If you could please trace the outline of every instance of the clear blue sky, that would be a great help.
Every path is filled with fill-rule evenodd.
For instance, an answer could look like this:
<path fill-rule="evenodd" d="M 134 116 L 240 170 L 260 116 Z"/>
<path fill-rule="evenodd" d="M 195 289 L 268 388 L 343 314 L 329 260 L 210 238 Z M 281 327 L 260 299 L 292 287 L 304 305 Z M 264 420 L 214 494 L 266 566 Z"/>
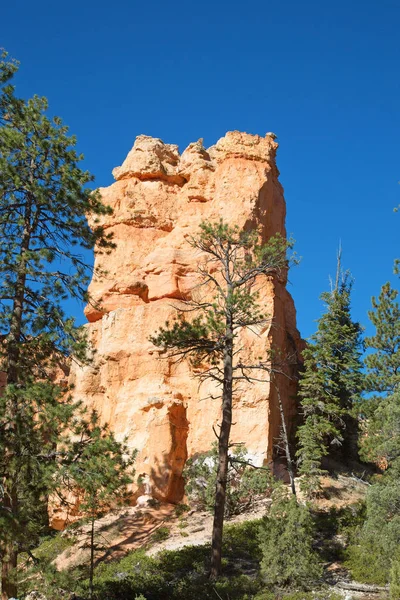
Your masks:
<path fill-rule="evenodd" d="M 400 254 L 400 214 L 393 214 L 393 207 L 400 203 L 400 75 L 400 5 L 398 0 L 311 0 L 203 1 L 196 2 L 73 0 L 67 2 L 22 0 L 4 4 L 0 26 L 0 44 L 22 63 L 16 82 L 21 97 L 36 93 L 49 97 L 51 111 L 61 116 L 77 136 L 87 166 L 95 175 L 98 186 L 112 183 L 111 169 L 122 162 L 136 135 L 144 133 L 184 147 L 201 136 L 209 146 L 228 131 L 236 129 L 263 135 L 268 131 L 277 132 L 280 144 L 278 160 L 288 208 L 287 227 L 297 241 L 297 251 L 303 258 L 301 266 L 292 272 L 290 289 L 296 301 L 299 328 L 305 338 L 313 332 L 322 308 L 317 296 L 329 286 L 329 275 L 334 275 L 337 244 L 342 239 L 344 266 L 354 273 L 353 315 L 366 325 L 370 299 L 389 278 L 398 286 L 398 280 L 392 276 L 393 259 Z"/>

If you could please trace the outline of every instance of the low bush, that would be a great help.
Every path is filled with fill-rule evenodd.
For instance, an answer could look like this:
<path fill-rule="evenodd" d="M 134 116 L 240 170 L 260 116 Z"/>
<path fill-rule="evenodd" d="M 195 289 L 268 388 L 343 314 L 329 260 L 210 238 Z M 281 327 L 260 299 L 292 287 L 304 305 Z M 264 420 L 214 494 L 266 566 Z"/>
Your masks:
<path fill-rule="evenodd" d="M 254 600 L 343 600 L 343 596 L 333 592 L 331 592 L 326 589 L 322 589 L 317 591 L 309 592 L 302 591 L 290 592 L 281 591 L 276 592 L 264 591 L 258 593 L 254 598 Z"/>
<path fill-rule="evenodd" d="M 259 542 L 262 555 L 261 566 L 261 571 L 264 582 L 271 587 L 293 587 L 308 590 L 319 580 L 322 574 L 322 568 L 320 564 L 318 555 L 313 548 L 314 535 L 315 529 L 311 513 L 306 506 L 299 505 L 294 497 L 289 498 L 282 496 L 273 503 L 267 515 L 262 522 L 259 534 Z"/>
<path fill-rule="evenodd" d="M 153 533 L 151 537 L 151 541 L 155 543 L 167 540 L 170 534 L 170 529 L 167 527 L 163 526 L 161 527 L 160 527 Z"/>
<path fill-rule="evenodd" d="M 400 543 L 400 489 L 397 478 L 391 478 L 390 473 L 381 480 L 369 488 L 366 500 L 366 520 L 353 537 L 347 551 L 347 557 L 346 566 L 351 570 L 353 578 L 364 583 L 382 585 L 389 583 L 392 562 L 398 558 Z"/>
<path fill-rule="evenodd" d="M 400 560 L 393 560 L 391 569 L 390 574 L 390 600 L 400 600 Z"/>

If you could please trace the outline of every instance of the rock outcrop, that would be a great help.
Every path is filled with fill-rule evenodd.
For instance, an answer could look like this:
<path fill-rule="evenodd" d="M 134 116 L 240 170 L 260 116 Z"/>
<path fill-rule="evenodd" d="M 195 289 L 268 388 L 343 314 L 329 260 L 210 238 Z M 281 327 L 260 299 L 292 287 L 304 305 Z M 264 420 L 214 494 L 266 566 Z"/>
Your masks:
<path fill-rule="evenodd" d="M 201 220 L 225 220 L 242 228 L 258 228 L 264 241 L 278 232 L 285 235 L 285 203 L 275 161 L 277 146 L 273 136 L 263 137 L 230 131 L 211 148 L 204 148 L 202 140 L 193 143 L 180 155 L 177 146 L 144 135 L 138 136 L 123 165 L 113 170 L 116 183 L 100 190 L 104 202 L 114 209 L 113 215 L 104 217 L 104 226 L 112 232 L 116 248 L 108 255 L 96 256 L 96 266 L 108 272 L 101 278 L 94 277 L 89 291 L 94 300 L 86 309 L 88 335 L 94 350 L 94 360 L 90 366 L 72 366 L 71 381 L 75 387 L 74 394 L 90 407 L 95 407 L 121 440 L 126 436 L 130 446 L 139 450 L 135 473 L 147 481 L 146 490 L 139 488 L 137 494 L 145 493 L 175 503 L 182 499 L 184 490 L 182 471 L 187 457 L 209 449 L 214 440 L 213 426 L 218 425 L 220 410 L 219 401 L 211 398 L 217 392 L 210 384 L 200 388 L 189 365 L 164 358 L 148 337 L 176 313 L 174 304 L 189 297 L 197 278 L 198 255 L 187 242 L 187 238 L 197 232 Z M 280 427 L 275 387 L 266 383 L 242 385 L 235 399 L 232 441 L 244 443 L 257 464 L 270 462 Z M 272 344 L 286 352 L 297 353 L 302 347 L 296 325 L 295 308 L 284 282 L 270 279 L 263 286 L 262 295 L 272 322 L 260 335 L 247 331 L 242 338 L 247 353 L 259 353 Z M 278 383 L 289 422 L 295 413 L 295 383 L 281 377 Z"/>

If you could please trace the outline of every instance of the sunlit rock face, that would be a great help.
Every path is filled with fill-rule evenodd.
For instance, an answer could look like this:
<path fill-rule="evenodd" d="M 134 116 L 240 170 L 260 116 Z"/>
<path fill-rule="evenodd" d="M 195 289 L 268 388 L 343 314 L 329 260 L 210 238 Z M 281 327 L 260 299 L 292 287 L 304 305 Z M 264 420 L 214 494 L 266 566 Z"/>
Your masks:
<path fill-rule="evenodd" d="M 114 215 L 103 218 L 105 227 L 112 232 L 116 248 L 108 255 L 97 255 L 95 264 L 108 272 L 100 279 L 94 277 L 90 287 L 90 294 L 101 308 L 94 303 L 86 308 L 88 334 L 95 353 L 91 366 L 72 366 L 71 381 L 74 385 L 74 395 L 99 411 L 104 422 L 109 423 L 119 439 L 127 438 L 130 446 L 138 450 L 136 473 L 146 484 L 146 490 L 140 485 L 135 495 L 150 495 L 172 502 L 179 502 L 185 493 L 182 472 L 187 457 L 209 450 L 215 439 L 213 428 L 217 428 L 220 416 L 219 392 L 211 382 L 200 387 L 189 364 L 166 359 L 149 340 L 149 336 L 176 314 L 174 305 L 189 297 L 198 277 L 197 268 L 201 256 L 188 243 L 188 238 L 197 233 L 201 221 L 215 221 L 221 218 L 241 228 L 257 228 L 264 242 L 277 233 L 285 235 L 285 203 L 275 161 L 277 146 L 273 136 L 263 137 L 230 131 L 213 146 L 205 149 L 201 140 L 191 144 L 181 155 L 176 146 L 145 135 L 138 136 L 132 149 L 121 166 L 114 169 L 115 184 L 100 190 L 104 203 L 113 207 Z M 255 384 L 242 383 L 235 397 L 232 441 L 244 443 L 256 463 L 266 463 L 273 459 L 275 445 L 281 431 L 275 386 L 260 382 Z M 272 321 L 263 331 L 242 333 L 243 355 L 249 359 L 263 355 L 272 344 L 286 353 L 299 355 L 301 347 L 293 301 L 283 282 L 269 279 L 262 284 L 261 298 Z M 279 376 L 277 382 L 289 422 L 294 422 L 296 383 Z"/>

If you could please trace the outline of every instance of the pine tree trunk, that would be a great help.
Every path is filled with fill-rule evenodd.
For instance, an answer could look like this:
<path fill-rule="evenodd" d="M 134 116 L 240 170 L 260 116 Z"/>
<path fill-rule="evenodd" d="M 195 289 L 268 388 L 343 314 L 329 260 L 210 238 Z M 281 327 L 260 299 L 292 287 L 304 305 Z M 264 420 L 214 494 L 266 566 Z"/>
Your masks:
<path fill-rule="evenodd" d="M 91 600 L 93 597 L 93 587 L 94 565 L 94 540 L 95 522 L 95 518 L 93 514 L 91 522 L 91 527 L 90 550 L 90 563 L 89 586 L 89 596 Z"/>
<path fill-rule="evenodd" d="M 7 557 L 2 559 L 1 582 L 1 600 L 9 600 L 9 598 L 16 598 L 17 594 L 17 588 L 13 580 L 14 570 L 17 566 L 17 553 L 10 544 L 4 547 L 4 557 Z"/>
<path fill-rule="evenodd" d="M 224 351 L 224 372 L 222 414 L 222 420 L 218 445 L 218 465 L 216 487 L 212 539 L 211 562 L 210 578 L 213 580 L 217 579 L 221 572 L 222 546 L 222 541 L 226 493 L 228 470 L 228 456 L 230 432 L 232 423 L 232 402 L 233 380 L 233 335 L 232 320 L 230 316 L 227 320 L 226 341 Z"/>

